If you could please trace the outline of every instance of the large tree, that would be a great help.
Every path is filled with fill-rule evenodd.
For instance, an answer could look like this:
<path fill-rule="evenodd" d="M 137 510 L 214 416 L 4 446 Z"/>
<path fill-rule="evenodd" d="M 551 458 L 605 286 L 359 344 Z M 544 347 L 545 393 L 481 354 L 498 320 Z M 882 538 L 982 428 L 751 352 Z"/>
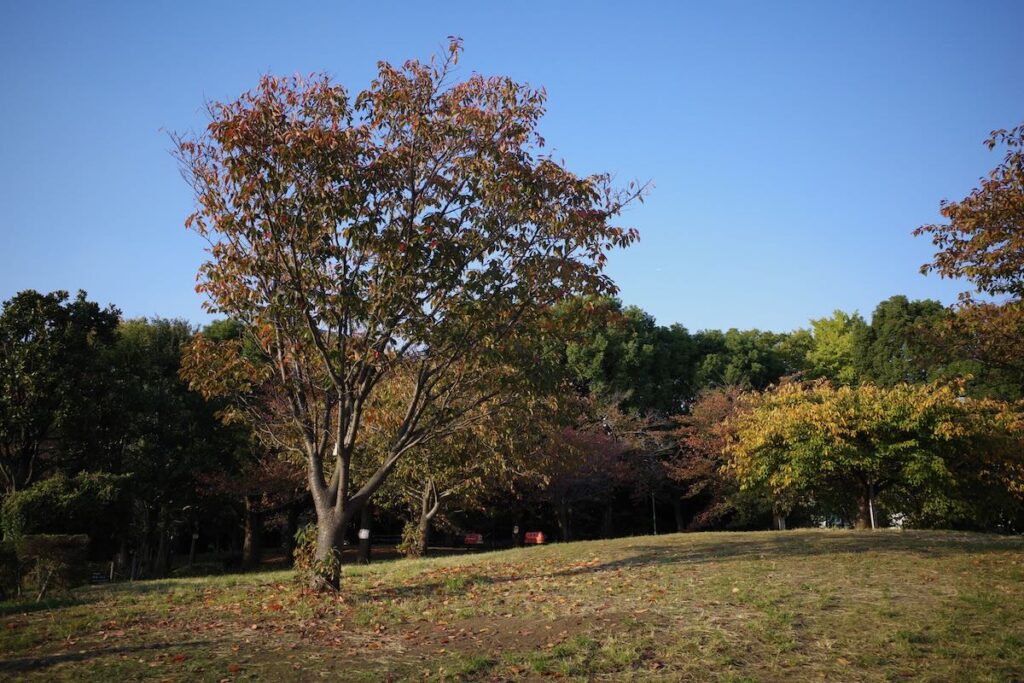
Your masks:
<path fill-rule="evenodd" d="M 931 262 L 922 266 L 922 273 L 936 272 L 943 277 L 967 279 L 978 292 L 995 297 L 995 301 L 978 301 L 965 293 L 949 319 L 935 331 L 941 348 L 953 358 L 978 362 L 983 389 L 999 395 L 1018 397 L 1024 395 L 1024 363 L 1020 349 L 1024 347 L 1024 129 L 1023 125 L 1010 130 L 995 130 L 986 142 L 988 148 L 1005 147 L 1004 159 L 968 196 L 958 202 L 942 201 L 941 212 L 948 222 L 920 226 L 914 234 L 930 236 L 938 250 Z"/>
<path fill-rule="evenodd" d="M 844 384 L 855 383 L 858 379 L 858 373 L 855 363 L 855 339 L 867 325 L 858 313 L 849 314 L 837 309 L 831 317 L 811 320 L 814 341 L 806 356 L 808 366 L 807 377 L 811 379 L 820 378 L 828 378 Z"/>
<path fill-rule="evenodd" d="M 455 430 L 502 389 L 480 391 L 495 361 L 520 360 L 520 331 L 549 306 L 570 295 L 612 293 L 615 286 L 603 271 L 607 251 L 632 243 L 637 233 L 611 223 L 626 203 L 639 196 L 643 188 L 614 189 L 608 175 L 577 176 L 540 150 L 544 142 L 537 132 L 546 94 L 506 78 L 473 75 L 463 82 L 450 82 L 461 47 L 454 39 L 444 57 L 396 66 L 380 62 L 377 79 L 355 97 L 323 75 L 308 79 L 267 77 L 235 101 L 209 106 L 211 121 L 203 135 L 177 139 L 180 159 L 199 206 L 186 223 L 210 241 L 210 259 L 201 269 L 198 288 L 209 296 L 210 307 L 244 322 L 270 371 L 267 387 L 281 399 L 283 420 L 271 427 L 302 454 L 317 515 L 317 560 L 325 569 L 322 583 L 338 585 L 339 575 L 334 562 L 346 527 L 410 449 Z M 365 408 L 382 379 L 409 362 L 416 368 L 403 419 L 390 437 L 385 458 L 367 477 L 352 481 Z M 227 367 L 217 354 L 210 370 Z"/>
<path fill-rule="evenodd" d="M 650 413 L 671 414 L 679 411 L 692 394 L 694 357 L 692 341 L 688 332 L 682 325 L 659 326 L 651 315 L 636 306 L 623 307 L 619 300 L 607 298 L 596 300 L 572 300 L 559 307 L 557 317 L 564 331 L 557 341 L 564 344 L 564 362 L 567 370 L 583 393 L 604 402 L 615 404 L 626 410 L 644 414 Z"/>
<path fill-rule="evenodd" d="M 853 358 L 856 375 L 860 380 L 888 386 L 906 382 L 925 382 L 940 370 L 937 357 L 928 342 L 934 328 L 940 324 L 947 315 L 941 303 L 935 300 L 909 300 L 906 296 L 896 295 L 879 303 L 873 312 L 870 324 L 857 326 L 853 335 Z"/>
<path fill-rule="evenodd" d="M 990 150 L 1002 145 L 1006 151 L 1002 162 L 962 201 L 942 201 L 941 213 L 949 222 L 924 225 L 915 230 L 915 235 L 929 235 L 938 250 L 932 262 L 922 266 L 922 273 L 937 272 L 941 277 L 966 278 L 981 292 L 1024 300 L 1024 124 L 1013 129 L 994 131 L 986 142 Z"/>
<path fill-rule="evenodd" d="M 44 462 L 66 454 L 64 434 L 94 421 L 81 419 L 82 415 L 104 404 L 108 376 L 105 371 L 104 356 L 114 340 L 120 312 L 112 307 L 104 308 L 87 300 L 85 292 L 81 292 L 72 300 L 64 290 L 46 294 L 25 290 L 4 303 L 0 315 L 0 492 L 8 494 L 28 486 L 43 474 Z M 83 433 L 72 433 L 74 440 L 82 440 Z"/>
<path fill-rule="evenodd" d="M 845 516 L 848 501 L 858 528 L 873 527 L 879 522 L 875 505 L 879 496 L 890 492 L 903 501 L 916 501 L 917 509 L 896 510 L 909 514 L 964 502 L 962 493 L 975 481 L 1020 495 L 1024 472 L 1021 450 L 1024 434 L 1019 405 L 962 397 L 957 385 L 840 386 L 820 382 L 808 385 L 789 383 L 758 397 L 751 409 L 734 416 L 728 436 L 729 468 L 744 489 L 761 489 L 788 506 L 798 501 L 815 503 L 829 513 Z"/>
<path fill-rule="evenodd" d="M 806 350 L 804 346 L 805 336 L 798 333 L 796 348 L 801 351 L 794 354 L 793 335 L 755 330 L 730 329 L 725 332 L 714 330 L 701 331 L 693 336 L 697 354 L 700 358 L 696 371 L 696 385 L 700 390 L 732 386 L 757 389 L 763 389 L 779 381 L 782 377 L 804 369 Z"/>

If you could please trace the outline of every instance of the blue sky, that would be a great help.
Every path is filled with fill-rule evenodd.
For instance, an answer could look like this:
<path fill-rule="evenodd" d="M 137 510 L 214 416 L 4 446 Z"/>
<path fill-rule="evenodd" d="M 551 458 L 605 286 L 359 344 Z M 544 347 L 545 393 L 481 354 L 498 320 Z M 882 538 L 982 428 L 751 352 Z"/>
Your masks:
<path fill-rule="evenodd" d="M 326 71 L 354 91 L 368 84 L 377 61 L 429 56 L 453 33 L 466 41 L 461 71 L 506 74 L 548 89 L 550 110 L 541 128 L 550 145 L 576 172 L 611 171 L 620 179 L 653 180 L 655 187 L 646 204 L 630 209 L 625 221 L 641 231 L 641 243 L 609 261 L 625 302 L 646 308 L 663 324 L 679 322 L 691 329 L 736 327 L 787 330 L 839 308 L 869 313 L 877 302 L 895 293 L 952 301 L 960 286 L 917 274 L 931 253 L 930 244 L 909 234 L 915 226 L 938 219 L 939 199 L 963 197 L 1000 158 L 980 144 L 991 130 L 1024 122 L 1024 2 L 920 2 L 492 3 L 389 2 L 275 3 L 242 2 L 164 3 L 5 2 L 0 13 L 0 299 L 23 289 L 86 289 L 95 301 L 116 303 L 126 314 L 207 319 L 193 287 L 204 244 L 181 225 L 193 202 L 170 154 L 167 132 L 201 128 L 203 100 L 232 98 L 255 84 L 260 74 Z"/>

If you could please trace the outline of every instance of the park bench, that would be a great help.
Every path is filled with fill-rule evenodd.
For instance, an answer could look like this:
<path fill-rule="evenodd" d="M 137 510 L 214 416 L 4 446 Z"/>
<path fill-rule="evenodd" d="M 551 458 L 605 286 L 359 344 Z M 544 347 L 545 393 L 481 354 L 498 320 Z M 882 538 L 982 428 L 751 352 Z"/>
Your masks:
<path fill-rule="evenodd" d="M 546 543 L 546 541 L 544 533 L 539 531 L 534 531 L 530 532 L 526 532 L 524 536 L 524 543 L 527 544 L 541 545 Z"/>

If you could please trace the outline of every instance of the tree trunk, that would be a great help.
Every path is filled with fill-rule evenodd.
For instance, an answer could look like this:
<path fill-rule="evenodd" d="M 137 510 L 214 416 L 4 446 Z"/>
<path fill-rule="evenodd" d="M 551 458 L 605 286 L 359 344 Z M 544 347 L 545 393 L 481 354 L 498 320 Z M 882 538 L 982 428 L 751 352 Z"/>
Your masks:
<path fill-rule="evenodd" d="M 558 523 L 562 542 L 568 542 L 572 540 L 571 523 L 571 512 L 569 504 L 566 498 L 561 497 L 557 509 Z"/>
<path fill-rule="evenodd" d="M 314 559 L 319 566 L 317 570 L 312 572 L 309 578 L 310 587 L 315 590 L 331 589 L 337 591 L 340 587 L 341 574 L 340 570 L 342 543 L 348 516 L 344 516 L 340 519 L 334 515 L 331 508 L 324 516 L 318 512 L 316 550 L 315 548 Z"/>
<path fill-rule="evenodd" d="M 428 480 L 425 484 L 421 496 L 421 505 L 416 525 L 415 534 L 412 544 L 407 550 L 407 557 L 423 557 L 427 554 L 429 543 L 431 521 L 440 508 L 440 500 L 432 480 Z"/>
<path fill-rule="evenodd" d="M 190 567 L 195 563 L 198 535 L 198 527 L 194 526 L 192 532 L 190 542 L 188 565 Z"/>
<path fill-rule="evenodd" d="M 613 509 L 611 505 L 609 505 L 604 508 L 602 519 L 602 538 L 609 539 L 614 536 L 614 522 Z"/>
<path fill-rule="evenodd" d="M 299 504 L 292 504 L 286 509 L 285 522 L 283 536 L 283 548 L 288 566 L 292 566 L 294 562 L 295 538 L 298 528 L 298 520 L 301 508 Z"/>
<path fill-rule="evenodd" d="M 855 524 L 855 529 L 869 529 L 873 528 L 872 521 L 872 512 L 871 508 L 873 503 L 869 494 L 866 490 L 858 499 L 858 507 L 857 516 Z"/>
<path fill-rule="evenodd" d="M 425 557 L 428 551 L 430 532 L 430 518 L 425 516 L 420 519 L 417 529 L 416 546 L 415 553 L 417 557 Z"/>
<path fill-rule="evenodd" d="M 368 503 L 364 505 L 361 515 L 359 534 L 359 545 L 357 561 L 360 564 L 369 564 L 371 560 L 372 540 L 371 536 L 372 532 L 372 504 Z"/>
<path fill-rule="evenodd" d="M 682 500 L 678 497 L 673 497 L 673 510 L 677 532 L 684 532 L 686 529 L 686 522 L 683 510 Z"/>
<path fill-rule="evenodd" d="M 164 577 L 169 573 L 170 563 L 169 513 L 167 512 L 166 508 L 162 508 L 159 515 L 159 519 L 157 527 L 158 531 L 158 542 L 156 554 L 154 559 L 153 572 L 154 577 Z"/>
<path fill-rule="evenodd" d="M 127 538 L 122 536 L 119 543 L 119 548 L 115 558 L 115 565 L 117 573 L 124 576 L 129 574 L 128 569 L 129 567 L 130 557 Z"/>
<path fill-rule="evenodd" d="M 258 506 L 257 496 L 247 495 L 245 499 L 244 536 L 242 552 L 242 564 L 245 569 L 252 569 L 259 566 L 262 556 L 262 514 Z"/>
<path fill-rule="evenodd" d="M 786 530 L 786 517 L 784 513 L 777 509 L 773 509 L 772 516 L 772 528 L 775 530 Z"/>

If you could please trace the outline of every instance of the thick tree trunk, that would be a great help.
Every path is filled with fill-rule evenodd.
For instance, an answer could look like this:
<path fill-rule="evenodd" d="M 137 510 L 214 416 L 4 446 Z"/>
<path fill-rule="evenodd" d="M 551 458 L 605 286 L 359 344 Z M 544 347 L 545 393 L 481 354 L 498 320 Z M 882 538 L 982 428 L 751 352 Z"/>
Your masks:
<path fill-rule="evenodd" d="M 407 550 L 407 557 L 425 557 L 428 551 L 431 525 L 431 521 L 439 509 L 440 505 L 440 500 L 436 493 L 433 482 L 427 481 L 421 495 L 421 504 L 415 530 L 415 534 L 412 545 Z"/>
<path fill-rule="evenodd" d="M 855 524 L 855 529 L 872 529 L 871 510 L 871 504 L 870 496 L 865 493 L 859 498 L 857 516 Z"/>
<path fill-rule="evenodd" d="M 878 526 L 876 517 L 875 502 L 875 498 L 877 491 L 876 484 L 872 481 L 866 481 L 861 484 L 860 495 L 858 499 L 858 507 L 855 528 L 860 529 L 874 529 Z"/>
<path fill-rule="evenodd" d="M 416 547 L 416 555 L 419 557 L 425 557 L 428 551 L 430 532 L 430 517 L 421 517 L 417 528 Z"/>
<path fill-rule="evenodd" d="M 129 575 L 129 567 L 130 557 L 127 538 L 122 536 L 119 543 L 119 548 L 115 558 L 115 565 L 117 573 L 123 576 Z"/>
<path fill-rule="evenodd" d="M 772 516 L 772 526 L 773 530 L 786 530 L 786 517 L 784 513 L 777 509 L 773 509 Z"/>
<path fill-rule="evenodd" d="M 244 538 L 242 552 L 242 564 L 244 568 L 251 569 L 259 566 L 262 558 L 262 514 L 259 508 L 259 504 L 256 496 L 249 495 L 245 497 Z"/>
<path fill-rule="evenodd" d="M 341 577 L 340 564 L 344 533 L 348 520 L 346 515 L 340 519 L 333 514 L 333 510 L 328 510 L 327 514 L 323 515 L 318 512 L 316 550 L 313 558 L 319 566 L 319 570 L 312 572 L 309 578 L 310 587 L 316 590 L 339 590 Z"/>

